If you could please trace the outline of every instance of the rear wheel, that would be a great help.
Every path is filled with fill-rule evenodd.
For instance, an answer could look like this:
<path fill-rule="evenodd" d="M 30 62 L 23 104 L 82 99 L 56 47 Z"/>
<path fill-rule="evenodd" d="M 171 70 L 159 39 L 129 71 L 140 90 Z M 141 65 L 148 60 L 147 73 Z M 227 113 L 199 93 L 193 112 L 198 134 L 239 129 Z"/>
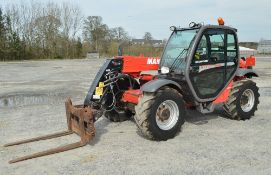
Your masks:
<path fill-rule="evenodd" d="M 238 120 L 243 120 L 250 119 L 254 114 L 257 109 L 257 107 L 259 103 L 259 97 L 260 95 L 258 91 L 259 89 L 256 85 L 256 83 L 250 80 L 244 79 L 246 80 L 235 81 L 233 84 L 228 100 L 224 104 L 224 109 L 230 118 Z"/>
<path fill-rule="evenodd" d="M 139 98 L 139 102 L 135 109 L 136 113 L 135 117 L 134 117 L 138 127 L 144 136 L 150 139 L 159 140 L 166 140 L 174 137 L 180 130 L 181 126 L 184 122 L 185 110 L 184 102 L 181 94 L 177 90 L 170 88 L 164 88 L 159 90 L 155 93 L 144 93 L 142 97 Z"/>

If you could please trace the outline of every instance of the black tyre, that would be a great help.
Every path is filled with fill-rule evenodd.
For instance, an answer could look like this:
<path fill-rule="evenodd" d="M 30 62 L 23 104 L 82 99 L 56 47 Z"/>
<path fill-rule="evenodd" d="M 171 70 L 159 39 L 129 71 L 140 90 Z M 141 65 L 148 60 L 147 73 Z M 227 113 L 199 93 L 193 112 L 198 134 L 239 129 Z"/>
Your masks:
<path fill-rule="evenodd" d="M 228 99 L 224 104 L 224 109 L 230 119 L 231 118 L 237 120 L 243 120 L 250 119 L 254 114 L 257 109 L 257 107 L 259 103 L 259 97 L 260 95 L 258 91 L 259 89 L 256 85 L 256 83 L 250 80 L 246 79 L 244 80 L 236 81 L 234 82 Z"/>
<path fill-rule="evenodd" d="M 143 135 L 150 139 L 157 140 L 166 140 L 174 137 L 179 131 L 184 121 L 185 114 L 186 114 L 184 102 L 181 94 L 177 90 L 170 88 L 164 88 L 159 90 L 155 93 L 144 93 L 142 97 L 139 98 L 139 103 L 135 108 L 136 114 L 134 118 L 140 131 L 141 131 Z"/>

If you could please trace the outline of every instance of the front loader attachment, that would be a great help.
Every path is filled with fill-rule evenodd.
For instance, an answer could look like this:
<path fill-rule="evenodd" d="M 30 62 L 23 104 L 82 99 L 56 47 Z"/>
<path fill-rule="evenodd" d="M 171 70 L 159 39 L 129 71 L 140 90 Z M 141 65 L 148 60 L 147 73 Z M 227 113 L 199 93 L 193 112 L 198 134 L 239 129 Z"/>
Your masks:
<path fill-rule="evenodd" d="M 70 98 L 68 98 L 65 103 L 68 129 L 67 131 L 64 131 L 39 137 L 23 140 L 11 143 L 4 145 L 5 147 L 23 144 L 31 142 L 33 142 L 41 140 L 45 140 L 59 137 L 72 134 L 74 133 L 78 134 L 81 138 L 81 140 L 77 142 L 62 146 L 39 152 L 14 159 L 10 161 L 9 162 L 9 163 L 13 163 L 30 159 L 57 153 L 62 152 L 80 147 L 85 146 L 95 135 L 95 131 L 93 115 L 94 111 L 95 110 L 90 107 L 85 107 L 82 105 L 73 106 Z"/>

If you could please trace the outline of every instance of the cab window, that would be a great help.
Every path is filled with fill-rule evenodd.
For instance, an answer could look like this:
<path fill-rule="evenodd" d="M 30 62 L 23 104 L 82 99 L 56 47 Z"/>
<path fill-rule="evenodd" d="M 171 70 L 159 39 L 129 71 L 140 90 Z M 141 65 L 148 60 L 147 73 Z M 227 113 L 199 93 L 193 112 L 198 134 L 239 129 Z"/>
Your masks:
<path fill-rule="evenodd" d="M 234 34 L 228 34 L 227 37 L 227 62 L 232 62 L 236 60 L 237 56 L 237 51 L 235 38 Z"/>
<path fill-rule="evenodd" d="M 210 61 L 215 62 L 224 62 L 224 56 L 225 58 L 224 52 L 225 48 L 224 47 L 224 31 L 219 31 L 213 34 L 211 31 L 209 34 L 211 48 L 210 49 Z"/>
<path fill-rule="evenodd" d="M 193 64 L 208 64 L 223 63 L 225 60 L 225 32 L 222 30 L 207 30 L 203 35 L 197 47 L 197 49 L 194 55 L 194 57 L 192 61 Z"/>
<path fill-rule="evenodd" d="M 208 53 L 207 46 L 207 39 L 205 35 L 203 35 L 199 43 L 195 54 L 194 57 L 193 63 L 197 63 L 195 64 L 199 63 L 208 62 L 208 56 L 207 51 Z"/>

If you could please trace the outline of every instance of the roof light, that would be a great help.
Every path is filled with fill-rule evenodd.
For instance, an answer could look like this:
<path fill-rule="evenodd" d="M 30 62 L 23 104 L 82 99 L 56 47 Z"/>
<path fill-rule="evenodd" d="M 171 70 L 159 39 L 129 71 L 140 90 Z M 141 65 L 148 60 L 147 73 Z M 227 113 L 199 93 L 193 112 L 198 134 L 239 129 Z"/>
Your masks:
<path fill-rule="evenodd" d="M 217 20 L 219 25 L 224 25 L 224 21 L 222 17 L 219 17 Z"/>

